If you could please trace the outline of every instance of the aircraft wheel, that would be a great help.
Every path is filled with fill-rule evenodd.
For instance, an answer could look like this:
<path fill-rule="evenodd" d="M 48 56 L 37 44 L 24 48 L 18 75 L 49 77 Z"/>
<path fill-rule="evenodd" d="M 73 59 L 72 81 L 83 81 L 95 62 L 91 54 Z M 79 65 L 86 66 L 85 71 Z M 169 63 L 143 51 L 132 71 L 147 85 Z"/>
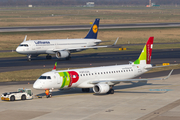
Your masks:
<path fill-rule="evenodd" d="M 90 92 L 90 88 L 82 88 L 82 92 Z"/>
<path fill-rule="evenodd" d="M 82 92 L 85 92 L 85 90 L 86 89 L 82 88 Z"/>
<path fill-rule="evenodd" d="M 27 60 L 30 61 L 32 60 L 28 58 Z"/>
<path fill-rule="evenodd" d="M 31 61 L 31 55 L 27 55 L 28 58 L 26 59 L 29 61 Z"/>
<path fill-rule="evenodd" d="M 114 94 L 114 89 L 110 89 L 109 94 Z"/>
<path fill-rule="evenodd" d="M 114 94 L 114 89 L 110 89 L 107 93 L 108 94 Z"/>
<path fill-rule="evenodd" d="M 90 88 L 86 88 L 86 92 L 90 92 Z"/>
<path fill-rule="evenodd" d="M 50 95 L 46 95 L 46 98 L 51 98 L 52 96 L 52 94 L 48 94 Z"/>
<path fill-rule="evenodd" d="M 52 56 L 48 55 L 47 54 L 46 59 L 52 59 Z"/>
<path fill-rule="evenodd" d="M 71 56 L 70 53 L 68 57 L 66 57 L 66 60 L 70 60 L 71 58 Z"/>
<path fill-rule="evenodd" d="M 52 95 L 52 94 L 50 94 L 49 96 L 51 99 Z"/>
<path fill-rule="evenodd" d="M 64 59 L 69 60 L 71 59 L 71 57 L 67 57 Z"/>

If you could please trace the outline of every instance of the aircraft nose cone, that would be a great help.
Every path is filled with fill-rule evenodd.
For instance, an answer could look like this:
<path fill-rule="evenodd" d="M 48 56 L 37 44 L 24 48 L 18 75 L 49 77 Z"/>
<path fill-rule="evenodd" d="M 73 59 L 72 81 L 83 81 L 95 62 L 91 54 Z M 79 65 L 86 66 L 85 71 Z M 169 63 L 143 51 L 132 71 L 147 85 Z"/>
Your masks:
<path fill-rule="evenodd" d="M 40 86 L 36 80 L 34 84 L 33 83 L 33 88 L 36 89 L 40 89 Z"/>
<path fill-rule="evenodd" d="M 16 49 L 17 54 L 18 53 L 20 53 L 20 48 L 18 46 Z"/>

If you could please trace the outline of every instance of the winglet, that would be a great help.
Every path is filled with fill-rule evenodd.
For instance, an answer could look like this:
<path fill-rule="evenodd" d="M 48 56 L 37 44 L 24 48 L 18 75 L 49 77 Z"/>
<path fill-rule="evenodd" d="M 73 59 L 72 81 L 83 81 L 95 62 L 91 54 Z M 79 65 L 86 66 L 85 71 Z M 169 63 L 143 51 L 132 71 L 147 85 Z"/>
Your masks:
<path fill-rule="evenodd" d="M 117 38 L 113 45 L 111 46 L 115 46 L 118 41 L 119 37 L 117 37 Z"/>
<path fill-rule="evenodd" d="M 27 37 L 27 35 L 26 35 L 23 42 L 25 42 Z"/>
<path fill-rule="evenodd" d="M 167 77 L 161 79 L 163 80 L 168 79 L 171 75 L 173 71 L 173 69 L 172 69 Z"/>
<path fill-rule="evenodd" d="M 56 71 L 57 63 L 58 62 L 56 62 L 52 71 Z"/>

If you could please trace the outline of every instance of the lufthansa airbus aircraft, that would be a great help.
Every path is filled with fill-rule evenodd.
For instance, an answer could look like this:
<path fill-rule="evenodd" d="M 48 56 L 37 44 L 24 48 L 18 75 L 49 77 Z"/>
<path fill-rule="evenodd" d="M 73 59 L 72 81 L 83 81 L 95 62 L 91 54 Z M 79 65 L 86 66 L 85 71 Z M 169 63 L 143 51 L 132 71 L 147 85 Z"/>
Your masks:
<path fill-rule="evenodd" d="M 31 61 L 31 57 L 36 57 L 40 54 L 47 54 L 46 59 L 51 59 L 50 53 L 51 54 L 55 54 L 58 59 L 61 58 L 66 58 L 67 60 L 70 59 L 70 53 L 75 52 L 77 52 L 91 48 L 98 49 L 96 48 L 105 47 L 109 47 L 107 46 L 95 46 L 102 42 L 101 40 L 97 39 L 99 24 L 100 19 L 95 19 L 95 20 L 89 32 L 85 38 L 83 39 L 58 39 L 40 40 L 32 40 L 26 41 L 26 35 L 24 41 L 17 47 L 16 52 L 18 53 L 27 55 L 28 59 L 28 61 Z M 118 39 L 117 39 L 113 45 L 115 45 L 116 44 Z"/>
<path fill-rule="evenodd" d="M 78 69 L 56 71 L 57 62 L 55 65 L 53 70 L 49 72 L 47 72 L 43 74 L 37 79 L 33 85 L 33 88 L 38 89 L 44 89 L 47 97 L 51 97 L 51 91 L 54 89 L 66 89 L 75 87 L 80 88 L 82 88 L 83 93 L 84 92 L 89 92 L 91 87 L 92 89 L 93 87 L 93 91 L 98 94 L 103 94 L 107 93 L 112 94 L 114 93 L 113 86 L 120 83 L 121 82 L 144 81 L 153 80 L 163 80 L 169 78 L 173 70 L 170 72 L 168 76 L 164 78 L 144 79 L 131 79 L 146 72 L 157 66 L 153 66 L 150 64 L 151 60 L 151 56 L 153 44 L 153 41 L 154 37 L 150 37 L 140 55 L 138 59 L 135 61 L 128 64 L 122 65 L 107 66 L 101 67 L 97 67 Z M 159 66 L 162 67 L 164 66 Z"/>

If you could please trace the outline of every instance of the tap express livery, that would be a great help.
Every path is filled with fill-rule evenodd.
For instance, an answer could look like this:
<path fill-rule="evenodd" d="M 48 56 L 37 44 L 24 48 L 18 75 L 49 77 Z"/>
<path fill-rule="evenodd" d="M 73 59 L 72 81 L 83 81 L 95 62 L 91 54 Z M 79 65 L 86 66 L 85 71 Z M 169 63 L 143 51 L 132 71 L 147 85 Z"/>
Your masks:
<path fill-rule="evenodd" d="M 43 74 L 37 79 L 33 85 L 33 88 L 38 89 L 44 89 L 47 96 L 47 97 L 51 96 L 51 94 L 48 90 L 57 89 L 61 89 L 70 88 L 74 87 L 81 88 L 83 92 L 89 92 L 91 87 L 92 89 L 93 87 L 93 91 L 98 94 L 102 94 L 107 93 L 113 94 L 114 93 L 113 86 L 120 83 L 121 82 L 142 81 L 155 80 L 160 80 L 167 79 L 171 74 L 173 70 L 170 72 L 168 76 L 164 78 L 144 79 L 131 79 L 146 72 L 157 66 L 153 66 L 150 64 L 151 60 L 151 56 L 153 44 L 153 41 L 154 37 L 150 37 L 147 42 L 142 51 L 138 59 L 135 61 L 128 64 L 122 65 L 105 66 L 101 67 L 97 67 L 78 69 L 56 71 L 56 69 L 57 63 L 55 63 L 54 69 L 51 71 Z"/>
<path fill-rule="evenodd" d="M 63 58 L 68 59 L 66 60 L 70 59 L 70 54 L 74 52 L 78 52 L 91 48 L 98 49 L 96 48 L 107 47 L 109 46 L 95 46 L 102 42 L 101 40 L 97 39 L 99 24 L 100 19 L 95 19 L 95 20 L 89 32 L 85 38 L 81 39 L 58 39 L 40 40 L 32 40 L 26 41 L 26 37 L 28 36 L 25 36 L 24 41 L 16 48 L 16 52 L 20 54 L 24 54 L 27 55 L 28 59 L 30 62 L 32 57 L 36 57 L 40 54 L 47 54 L 46 59 L 50 59 L 53 58 L 49 55 L 51 54 L 55 54 L 58 59 Z M 113 45 L 115 45 L 118 39 L 117 39 Z"/>

